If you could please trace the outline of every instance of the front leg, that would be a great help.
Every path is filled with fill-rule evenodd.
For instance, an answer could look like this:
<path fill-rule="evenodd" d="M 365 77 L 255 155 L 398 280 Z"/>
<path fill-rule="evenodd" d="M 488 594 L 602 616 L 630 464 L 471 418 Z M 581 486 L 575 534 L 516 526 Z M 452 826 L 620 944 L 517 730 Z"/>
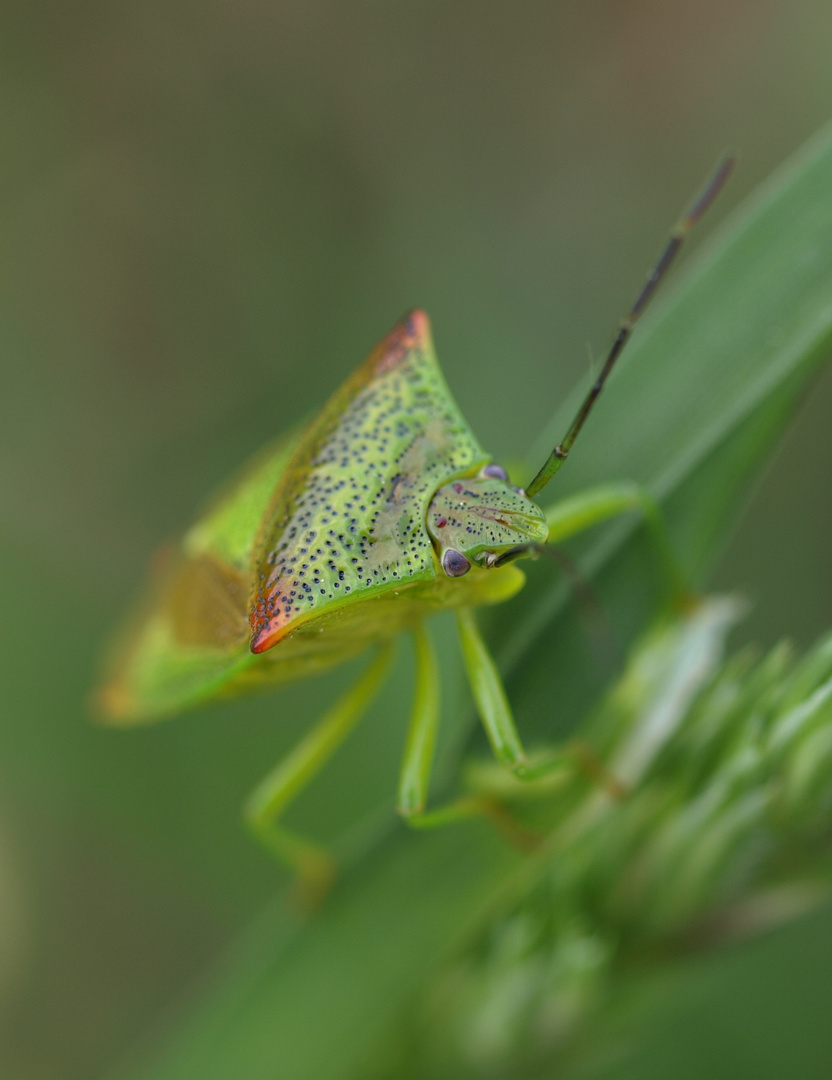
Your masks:
<path fill-rule="evenodd" d="M 463 610 L 456 613 L 466 671 L 477 708 L 487 735 L 497 758 L 518 780 L 533 781 L 563 770 L 580 771 L 612 797 L 621 798 L 624 794 L 621 784 L 610 774 L 589 745 L 579 740 L 570 741 L 559 747 L 537 753 L 531 761 L 522 744 L 496 664 L 477 626 L 473 610 Z"/>
<path fill-rule="evenodd" d="M 435 654 L 426 627 L 421 623 L 413 628 L 416 665 L 416 683 L 407 740 L 402 762 L 398 791 L 397 809 L 409 826 L 419 829 L 431 829 L 474 818 L 485 817 L 516 846 L 526 848 L 535 840 L 511 816 L 500 801 L 485 793 L 461 797 L 435 809 L 426 810 L 440 706 L 438 670 Z"/>

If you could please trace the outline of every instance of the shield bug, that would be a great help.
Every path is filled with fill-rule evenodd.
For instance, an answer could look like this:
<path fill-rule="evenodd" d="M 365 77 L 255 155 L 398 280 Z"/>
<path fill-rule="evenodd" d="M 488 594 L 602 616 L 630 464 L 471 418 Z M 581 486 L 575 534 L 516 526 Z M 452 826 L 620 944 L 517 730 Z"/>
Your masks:
<path fill-rule="evenodd" d="M 434 354 L 426 315 L 414 311 L 393 329 L 307 426 L 287 435 L 257 458 L 184 536 L 158 581 L 144 613 L 133 625 L 98 696 L 102 710 L 111 722 L 128 724 L 154 720 L 215 697 L 313 675 L 373 647 L 376 654 L 352 686 L 252 794 L 245 814 L 254 831 L 309 884 L 322 884 L 331 874 L 330 858 L 318 846 L 289 832 L 278 822 L 285 807 L 330 756 L 370 704 L 382 680 L 395 636 L 407 630 L 415 641 L 416 685 L 398 789 L 398 811 L 414 825 L 436 824 L 471 811 L 463 805 L 432 812 L 424 811 L 440 707 L 436 663 L 424 620 L 439 609 L 455 610 L 472 695 L 498 760 L 521 779 L 538 775 L 558 758 L 530 766 L 495 665 L 477 628 L 473 610 L 511 598 L 525 582 L 515 561 L 626 509 L 639 506 L 655 524 L 655 509 L 648 496 L 630 484 L 606 485 L 541 510 L 535 499 L 562 466 L 636 323 L 687 235 L 721 189 L 735 162 L 726 156 L 675 229 L 620 329 L 598 376 L 565 435 L 524 491 L 482 448 L 450 395 Z"/>

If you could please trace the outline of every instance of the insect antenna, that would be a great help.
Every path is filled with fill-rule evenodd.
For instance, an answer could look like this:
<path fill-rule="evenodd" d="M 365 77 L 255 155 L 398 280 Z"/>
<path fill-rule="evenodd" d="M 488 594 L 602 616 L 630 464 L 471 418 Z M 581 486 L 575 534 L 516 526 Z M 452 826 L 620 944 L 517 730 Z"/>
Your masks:
<path fill-rule="evenodd" d="M 721 160 L 702 190 L 673 230 L 660 256 L 650 272 L 635 302 L 621 323 L 616 337 L 598 376 L 579 409 L 562 441 L 557 444 L 542 467 L 526 489 L 527 496 L 533 497 L 553 478 L 566 459 L 577 436 L 602 390 L 613 367 L 629 338 L 637 321 L 647 306 L 690 231 L 707 210 L 724 185 L 736 162 L 735 154 L 727 154 Z"/>

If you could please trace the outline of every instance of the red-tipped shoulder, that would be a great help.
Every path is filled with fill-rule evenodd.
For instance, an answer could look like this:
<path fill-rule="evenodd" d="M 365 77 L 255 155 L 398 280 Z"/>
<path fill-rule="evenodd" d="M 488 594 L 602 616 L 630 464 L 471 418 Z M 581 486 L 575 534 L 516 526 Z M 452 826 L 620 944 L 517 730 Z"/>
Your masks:
<path fill-rule="evenodd" d="M 422 309 L 414 309 L 405 316 L 402 322 L 406 328 L 407 336 L 412 339 L 414 344 L 429 344 L 431 339 L 431 329 L 429 317 Z"/>
<path fill-rule="evenodd" d="M 260 654 L 266 652 L 286 636 L 288 629 L 277 620 L 273 620 L 253 630 L 250 640 L 250 651 L 255 654 Z"/>
<path fill-rule="evenodd" d="M 376 375 L 382 375 L 386 372 L 395 369 L 414 349 L 431 351 L 432 347 L 429 318 L 422 310 L 414 310 L 403 317 L 377 346 L 371 355 L 369 361 Z"/>
<path fill-rule="evenodd" d="M 254 606 L 249 617 L 251 631 L 250 642 L 250 651 L 255 654 L 260 654 L 269 650 L 288 634 L 291 621 L 290 613 L 279 606 L 279 596 L 261 596 Z"/>

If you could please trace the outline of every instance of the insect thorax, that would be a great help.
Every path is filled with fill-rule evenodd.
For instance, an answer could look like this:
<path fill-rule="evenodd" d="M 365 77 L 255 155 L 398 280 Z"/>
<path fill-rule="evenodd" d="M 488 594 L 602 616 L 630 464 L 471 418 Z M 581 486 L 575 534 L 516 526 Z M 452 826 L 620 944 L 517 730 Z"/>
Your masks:
<path fill-rule="evenodd" d="M 432 349 L 426 317 L 414 313 L 393 331 L 331 400 L 302 437 L 265 516 L 256 547 L 251 615 L 252 651 L 262 653 L 306 623 L 327 618 L 329 614 L 380 595 L 431 581 L 436 575 L 434 544 L 425 531 L 426 511 L 435 489 L 449 477 L 476 470 L 488 458 L 457 408 L 445 384 Z"/>

